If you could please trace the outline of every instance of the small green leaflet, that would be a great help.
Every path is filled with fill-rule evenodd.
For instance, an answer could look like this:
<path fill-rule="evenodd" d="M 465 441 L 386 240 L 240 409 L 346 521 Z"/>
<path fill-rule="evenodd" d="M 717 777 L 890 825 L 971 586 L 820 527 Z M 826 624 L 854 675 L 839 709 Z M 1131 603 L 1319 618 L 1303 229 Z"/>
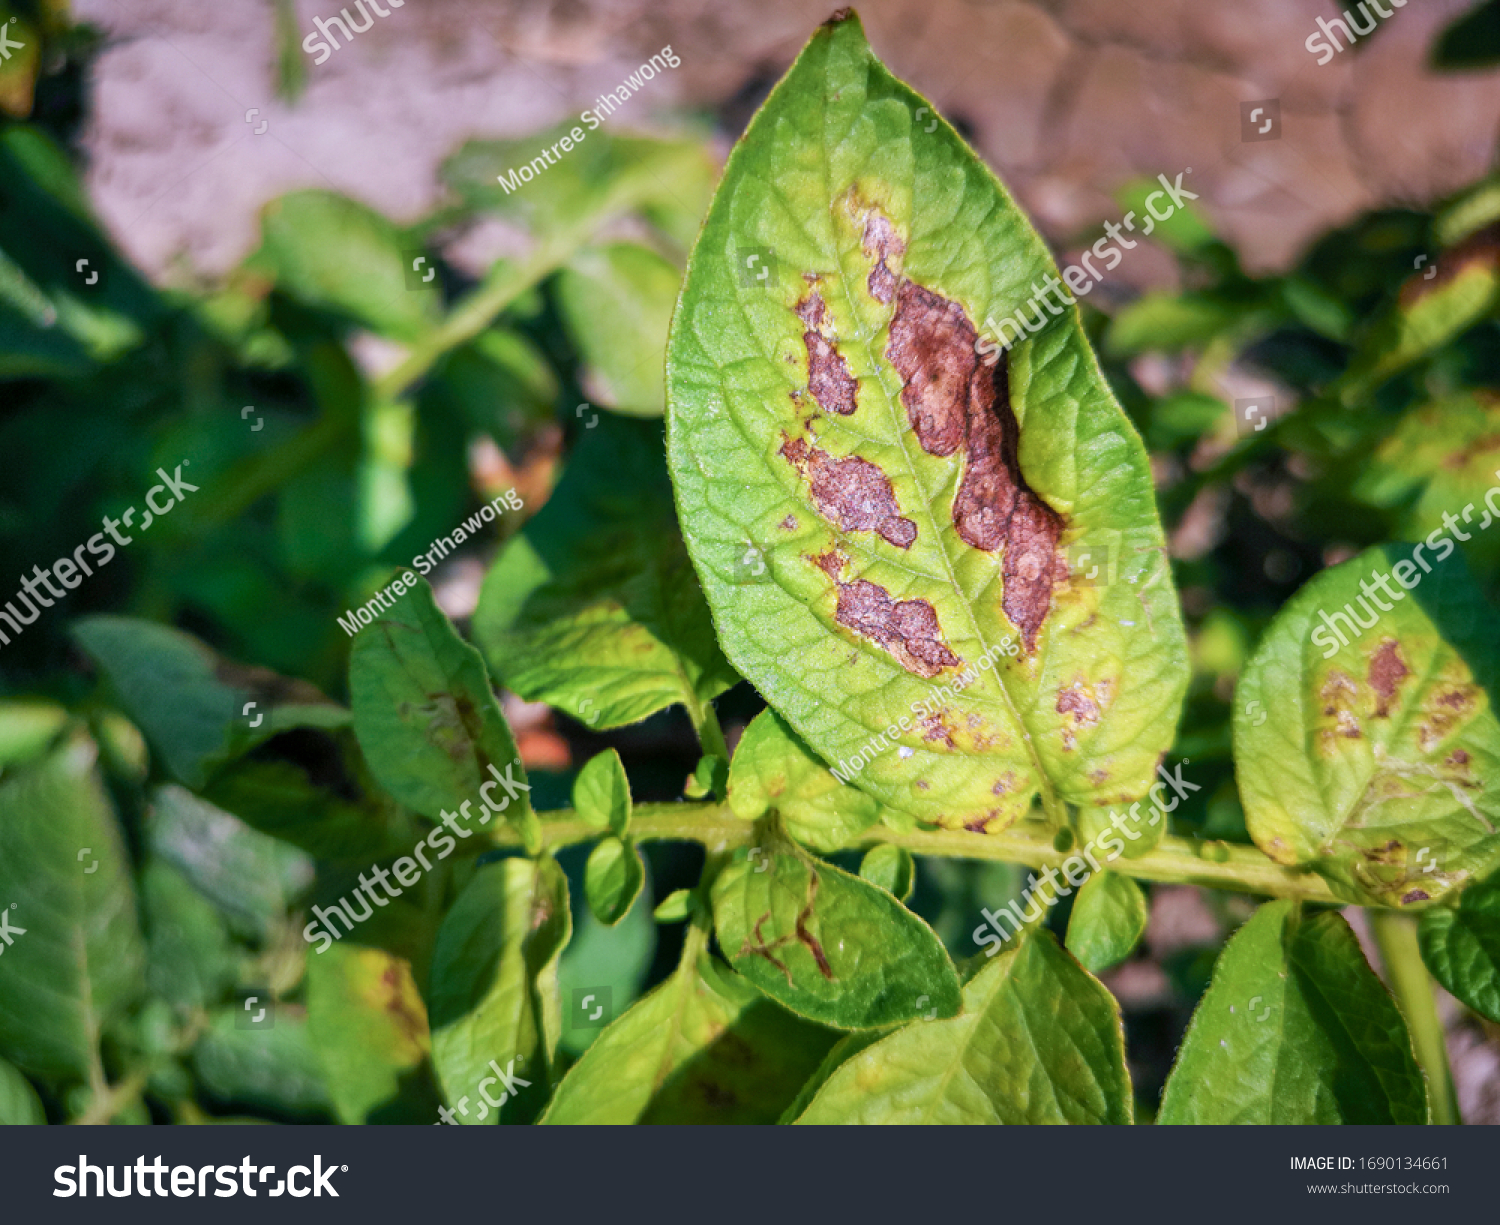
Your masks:
<path fill-rule="evenodd" d="M 645 868 L 632 838 L 621 838 L 611 835 L 600 840 L 593 849 L 587 862 L 585 874 L 585 890 L 588 903 L 596 918 L 608 926 L 613 926 L 625 917 L 645 884 Z"/>
<path fill-rule="evenodd" d="M 1266 902 L 1232 938 L 1218 959 L 1211 985 L 1198 1006 L 1165 1089 L 1158 1122 L 1174 1124 L 1426 1123 L 1428 1116 L 1426 1085 L 1399 1010 L 1362 955 L 1357 939 L 1341 915 L 1327 911 L 1296 920 L 1290 901 Z"/>
<path fill-rule="evenodd" d="M 1500 675 L 1493 614 L 1459 557 L 1417 546 L 1374 548 L 1315 577 L 1279 612 L 1237 684 L 1233 742 L 1238 782 L 1250 835 L 1278 863 L 1312 866 L 1346 897 L 1397 907 L 1421 907 L 1491 871 L 1500 859 L 1500 727 L 1490 701 Z"/>
<path fill-rule="evenodd" d="M 628 780 L 618 750 L 611 748 L 594 756 L 584 766 L 575 780 L 572 791 L 574 807 L 580 818 L 596 828 L 622 836 L 627 833 L 632 810 L 632 803 Z"/>
<path fill-rule="evenodd" d="M 964 987 L 961 1016 L 919 1021 L 858 1052 L 829 1077 L 797 1122 L 807 1124 L 958 1124 L 1131 1123 L 1133 1107 L 1119 1008 L 1107 990 L 1061 950 L 1048 933 L 1039 931 L 986 966 Z"/>
<path fill-rule="evenodd" d="M 668 455 L 686 539 L 728 656 L 818 757 L 881 802 L 951 828 L 998 830 L 1021 818 L 1039 795 L 1049 809 L 1130 802 L 1143 794 L 1172 738 L 1189 670 L 1145 449 L 1102 377 L 1074 312 L 1031 303 L 1038 331 L 1002 353 L 990 335 L 1021 309 L 1055 268 L 1042 241 L 1000 185 L 928 103 L 890 75 L 871 53 L 857 19 L 845 15 L 819 30 L 735 147 L 693 255 L 668 344 Z"/>
<path fill-rule="evenodd" d="M 774 808 L 787 831 L 799 842 L 818 851 L 831 851 L 850 844 L 861 832 L 879 820 L 878 801 L 853 786 L 841 784 L 775 711 L 768 708 L 752 720 L 737 745 L 728 774 L 728 804 L 737 817 L 753 822 Z"/>
<path fill-rule="evenodd" d="M 1069 919 L 1066 942 L 1068 949 L 1090 973 L 1100 973 L 1128 957 L 1143 934 L 1147 923 L 1147 904 L 1141 888 L 1131 878 L 1106 870 L 1092 875 L 1079 890 Z"/>

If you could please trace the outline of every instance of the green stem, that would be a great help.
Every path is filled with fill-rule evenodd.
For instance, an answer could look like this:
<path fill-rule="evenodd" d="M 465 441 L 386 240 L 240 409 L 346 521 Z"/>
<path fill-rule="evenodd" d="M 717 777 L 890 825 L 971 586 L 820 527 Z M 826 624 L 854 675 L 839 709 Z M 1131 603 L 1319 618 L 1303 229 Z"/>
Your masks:
<path fill-rule="evenodd" d="M 1214 842 L 1204 843 L 1168 835 L 1156 848 L 1137 858 L 1119 858 L 1107 864 L 1112 871 L 1139 879 L 1195 885 L 1264 896 L 1300 899 L 1321 904 L 1342 904 L 1321 877 L 1277 864 L 1253 847 Z M 882 843 L 904 847 L 913 854 L 1015 863 L 1034 868 L 1058 867 L 1075 852 L 1057 852 L 1049 824 L 1039 821 L 1023 821 L 999 833 L 984 834 L 947 830 L 901 831 L 878 825 L 861 834 L 858 850 Z M 710 802 L 637 804 L 630 831 L 637 840 L 693 841 L 703 844 L 711 853 L 753 844 L 755 825 L 735 817 L 726 805 Z M 551 849 L 597 839 L 600 833 L 569 810 L 538 813 L 545 845 Z M 496 833 L 501 844 L 512 844 L 518 840 L 508 829 Z"/>
<path fill-rule="evenodd" d="M 726 763 L 730 760 L 730 753 L 715 711 L 711 699 L 699 699 L 696 698 L 687 706 L 705 755 L 717 756 Z"/>
<path fill-rule="evenodd" d="M 1417 1058 L 1427 1076 L 1433 1124 L 1457 1124 L 1461 1122 L 1447 1053 L 1443 1027 L 1437 1012 L 1431 981 L 1421 958 L 1416 921 L 1408 915 L 1390 911 L 1367 909 L 1367 914 L 1395 996 L 1410 1029 Z"/>
<path fill-rule="evenodd" d="M 585 235 L 570 232 L 539 244 L 525 259 L 518 262 L 501 261 L 494 266 L 485 281 L 454 307 L 441 324 L 415 344 L 402 362 L 373 383 L 376 399 L 396 399 L 428 371 L 445 353 L 478 335 L 524 292 L 538 284 L 570 257 Z"/>

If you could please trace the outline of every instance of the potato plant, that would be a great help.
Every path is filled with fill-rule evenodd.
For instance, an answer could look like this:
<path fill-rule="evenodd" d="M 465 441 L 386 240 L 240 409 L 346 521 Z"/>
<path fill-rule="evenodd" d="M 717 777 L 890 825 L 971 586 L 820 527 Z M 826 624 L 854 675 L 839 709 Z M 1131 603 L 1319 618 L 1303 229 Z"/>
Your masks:
<path fill-rule="evenodd" d="M 303 380 L 318 415 L 272 411 L 272 444 L 179 420 L 172 439 L 206 442 L 202 489 L 171 530 L 212 540 L 268 496 L 278 517 L 240 547 L 287 591 L 237 611 L 217 561 L 204 579 L 146 552 L 157 616 L 79 615 L 68 640 L 104 682 L 101 695 L 0 705 L 0 897 L 19 933 L 0 949 L 0 1119 L 241 1117 L 472 1123 L 1415 1123 L 1456 1118 L 1430 976 L 1476 1014 L 1500 1024 L 1500 774 L 1492 521 L 1500 512 L 1500 405 L 1482 388 L 1494 370 L 1499 200 L 1482 184 L 1433 217 L 1380 216 L 1326 239 L 1291 276 L 1253 279 L 1187 208 L 1156 235 L 1196 272 L 1188 291 L 1144 297 L 1110 318 L 1078 307 L 1046 246 L 1004 187 L 926 100 L 883 68 L 850 13 L 821 26 L 735 146 L 696 232 L 710 180 L 691 143 L 599 136 L 513 198 L 493 185 L 522 142 L 468 145 L 449 162 L 450 211 L 505 215 L 539 238 L 529 261 L 501 261 L 461 298 L 403 284 L 399 263 L 422 240 L 323 192 L 275 203 L 242 278 L 211 302 L 133 307 L 124 275 L 76 331 L 8 342 L 5 376 L 55 380 L 47 394 L 80 398 L 122 369 L 147 384 L 162 350 L 202 343 L 234 377 Z M 549 312 L 590 373 L 560 478 L 535 514 L 514 515 L 462 636 L 411 555 L 462 521 L 461 421 L 476 398 L 545 409 L 563 393 L 528 325 Z M 1266 614 L 1204 613 L 1178 594 L 1212 585 L 1200 560 L 1172 565 L 1165 529 L 1210 482 L 1251 478 L 1279 449 L 1302 457 L 1304 514 L 1359 544 Z M 1137 953 L 1156 885 L 1201 885 L 1240 923 L 1214 962 L 1158 1101 L 1132 1084 L 1121 1006 L 1101 977 Z M 667 798 L 613 745 L 568 774 L 530 769 L 496 689 L 550 708 L 602 738 L 686 714 L 699 743 L 687 787 Z M 1149 396 L 1127 363 L 1144 351 L 1253 349 L 1302 398 L 1296 413 L 1225 438 L 1223 405 L 1200 389 Z M 44 138 L 14 127 L 0 152 L 31 176 L 0 213 L 0 247 L 30 192 L 64 191 Z M 411 426 L 412 396 L 423 406 L 417 448 L 438 466 L 419 489 L 363 438 Z M 1005 898 L 964 890 L 919 914 L 922 881 L 969 865 L 1007 865 Z M 350 321 L 406 343 L 404 362 L 366 382 L 342 348 Z M 1412 242 L 1441 241 L 1439 272 L 1382 297 Z M 1214 429 L 1219 440 L 1180 489 L 1153 473 L 1152 456 L 1186 457 Z M 235 662 L 179 627 L 184 607 L 272 671 Z M 718 715 L 734 690 L 759 696 L 731 751 Z M 175 310 L 185 312 L 154 355 L 129 340 Z M 412 526 L 390 518 L 391 489 L 428 494 Z M 654 230 L 654 246 L 603 237 L 622 216 Z M 1345 914 L 1354 907 L 1381 952 L 1383 983 Z M 676 961 L 648 976 L 653 917 Z M 607 329 L 590 312 L 608 294 L 628 304 Z M 646 861 L 663 844 L 701 847 L 698 857 Z M 342 498 L 361 515 L 314 523 Z M 996 327 L 1024 307 L 1035 329 Z M 285 659 L 294 625 L 309 660 Z M 19 265 L 45 295 L 47 269 Z"/>

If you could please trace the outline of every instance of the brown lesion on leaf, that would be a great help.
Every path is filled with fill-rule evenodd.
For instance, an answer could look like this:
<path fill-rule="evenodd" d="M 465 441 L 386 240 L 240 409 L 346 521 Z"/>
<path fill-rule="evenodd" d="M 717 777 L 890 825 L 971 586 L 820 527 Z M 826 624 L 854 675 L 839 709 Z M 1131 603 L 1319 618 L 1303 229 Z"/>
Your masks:
<path fill-rule="evenodd" d="M 1369 682 L 1377 697 L 1375 715 L 1379 718 L 1387 718 L 1400 684 L 1411 673 L 1401 656 L 1398 643 L 1393 639 L 1384 639 L 1372 656 L 1369 668 Z"/>
<path fill-rule="evenodd" d="M 810 493 L 817 510 L 823 517 L 846 531 L 873 531 L 897 548 L 908 549 L 916 539 L 917 527 L 913 520 L 901 516 L 891 481 L 877 465 L 857 456 L 837 458 L 803 440 L 784 437 L 779 452 L 808 482 Z"/>
<path fill-rule="evenodd" d="M 900 276 L 890 265 L 895 262 L 898 267 L 907 247 L 890 220 L 873 206 L 868 209 L 862 239 L 862 249 L 873 265 L 867 279 L 869 294 L 878 302 L 889 304 L 893 301 Z"/>
<path fill-rule="evenodd" d="M 885 588 L 866 580 L 842 581 L 841 574 L 848 559 L 835 549 L 807 558 L 832 579 L 837 591 L 836 622 L 889 651 L 905 669 L 925 678 L 932 678 L 944 667 L 956 666 L 960 661 L 942 639 L 940 625 L 934 607 L 925 600 L 894 600 Z"/>
<path fill-rule="evenodd" d="M 807 924 L 812 915 L 820 883 L 816 871 L 808 870 L 809 882 L 805 900 L 796 917 L 793 934 L 781 936 L 767 943 L 762 933 L 762 927 L 773 915 L 768 909 L 757 920 L 753 929 L 753 945 L 750 937 L 746 939 L 735 959 L 749 955 L 762 956 L 785 975 L 789 987 L 795 986 L 791 972 L 784 962 L 778 960 L 773 954 L 775 950 L 795 942 L 801 944 L 813 958 L 821 975 L 828 981 L 835 981 L 835 976 L 818 939 L 808 929 Z"/>
<path fill-rule="evenodd" d="M 1318 693 L 1324 717 L 1334 719 L 1336 728 L 1323 730 L 1321 734 L 1326 742 L 1335 735 L 1350 739 L 1359 739 L 1362 733 L 1359 721 L 1352 709 L 1352 704 L 1358 693 L 1358 686 L 1354 679 L 1342 670 L 1335 668 L 1330 670 Z"/>
<path fill-rule="evenodd" d="M 1035 651 L 1038 634 L 1051 605 L 1053 585 L 1058 576 L 1058 542 L 1064 527 L 1064 518 L 1031 489 L 1019 467 L 1019 425 L 1010 401 L 1006 354 L 991 366 L 976 353 L 978 335 L 960 305 L 908 280 L 898 287 L 886 355 L 904 382 L 901 399 L 920 445 L 929 454 L 945 458 L 964 448 L 965 469 L 953 507 L 953 521 L 959 537 L 974 548 L 1002 554 L 1002 609 L 1020 630 L 1028 653 Z"/>
<path fill-rule="evenodd" d="M 954 737 L 954 729 L 949 726 L 945 719 L 946 711 L 940 711 L 932 714 L 925 715 L 917 721 L 916 725 L 921 731 L 924 742 L 931 743 L 938 742 L 944 744 L 949 750 L 957 750 L 958 744 Z"/>
<path fill-rule="evenodd" d="M 1417 731 L 1419 747 L 1425 752 L 1430 752 L 1467 722 L 1478 707 L 1480 690 L 1468 681 L 1459 681 L 1449 678 L 1440 678 L 1438 685 L 1430 697 L 1423 702 Z"/>
<path fill-rule="evenodd" d="M 856 411 L 857 386 L 845 359 L 823 330 L 827 316 L 825 303 L 815 288 L 796 304 L 795 312 L 804 325 L 803 339 L 808 358 L 808 389 L 824 411 L 848 417 Z"/>
<path fill-rule="evenodd" d="M 780 528 L 787 531 L 795 531 L 799 525 L 797 520 L 793 515 L 789 514 L 779 523 Z"/>

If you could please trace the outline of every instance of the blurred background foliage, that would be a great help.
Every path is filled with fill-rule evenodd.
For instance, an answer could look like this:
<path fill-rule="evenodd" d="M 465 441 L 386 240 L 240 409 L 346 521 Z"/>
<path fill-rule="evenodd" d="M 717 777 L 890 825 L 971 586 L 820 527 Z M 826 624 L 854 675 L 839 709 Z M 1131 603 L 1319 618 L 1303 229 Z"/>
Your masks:
<path fill-rule="evenodd" d="M 300 935 L 310 906 L 347 893 L 358 870 L 410 843 L 413 818 L 376 790 L 346 724 L 348 638 L 336 622 L 487 501 L 514 487 L 524 506 L 471 539 L 431 575 L 441 606 L 496 659 L 491 567 L 528 574 L 516 533 L 574 473 L 542 537 L 591 538 L 589 570 L 558 579 L 564 605 L 602 610 L 634 579 L 638 540 L 675 532 L 661 486 L 662 351 L 679 278 L 718 172 L 707 127 L 691 116 L 676 139 L 603 129 L 521 191 L 508 195 L 495 180 L 561 134 L 463 144 L 442 165 L 443 203 L 415 224 L 399 226 L 355 200 L 324 190 L 295 191 L 264 208 L 259 245 L 230 275 L 190 292 L 153 287 L 119 255 L 80 185 L 76 137 L 96 35 L 48 0 L 0 12 L 27 47 L 0 67 L 0 573 L 16 579 L 73 551 L 181 463 L 199 489 L 0 652 L 0 903 L 30 901 L 28 933 L 0 963 L 0 1119 L 435 1121 L 437 1105 L 423 997 L 436 929 L 471 865 L 460 865 L 316 959 Z M 1280 275 L 1250 275 L 1201 214 L 1182 211 L 1152 236 L 1176 257 L 1182 289 L 1144 294 L 1108 314 L 1084 301 L 1084 320 L 1114 389 L 1147 441 L 1192 640 L 1194 683 L 1172 758 L 1188 758 L 1203 789 L 1172 814 L 1178 833 L 1247 842 L 1228 747 L 1235 677 L 1274 611 L 1320 568 L 1384 540 L 1421 538 L 1500 480 L 1500 176 L 1421 209 L 1387 209 L 1352 218 Z M 621 750 L 638 801 L 679 799 L 700 755 L 692 722 L 670 696 L 642 699 L 624 716 L 504 695 L 538 810 L 566 806 L 577 766 L 610 745 Z M 1157 937 L 1110 981 L 1127 1008 L 1133 1070 L 1146 1115 L 1223 934 L 1247 912 L 1241 899 L 1159 889 Z M 610 987 L 614 1016 L 676 963 L 681 923 L 652 923 L 652 906 L 698 878 L 697 849 L 651 844 L 647 892 L 617 927 L 603 927 L 582 903 L 583 851 L 565 852 L 575 932 L 559 969 L 561 989 Z M 963 958 L 977 909 L 1019 895 L 1020 871 L 1004 866 L 921 860 L 911 904 Z M 481 220 L 524 233 L 524 252 L 468 277 L 443 258 L 446 238 Z M 1432 50 L 1439 63 L 1497 53 L 1495 2 L 1466 15 Z M 1500 532 L 1462 546 L 1493 600 L 1500 595 Z M 741 683 L 717 703 L 731 745 L 763 703 Z M 23 998 L 14 976 L 45 952 L 50 998 Z M 249 994 L 275 1002 L 274 1028 L 243 1025 Z M 1225 399 L 1225 385 L 1264 405 L 1252 421 Z M 296 97 L 299 56 L 283 55 L 283 93 Z M 271 721 L 251 731 L 241 699 L 259 701 Z M 594 1034 L 569 1030 L 562 1053 L 575 1059 Z M 1118 206 L 1139 209 L 1149 184 L 1129 184 Z M 1098 235 L 1059 244 L 1060 264 Z"/>

